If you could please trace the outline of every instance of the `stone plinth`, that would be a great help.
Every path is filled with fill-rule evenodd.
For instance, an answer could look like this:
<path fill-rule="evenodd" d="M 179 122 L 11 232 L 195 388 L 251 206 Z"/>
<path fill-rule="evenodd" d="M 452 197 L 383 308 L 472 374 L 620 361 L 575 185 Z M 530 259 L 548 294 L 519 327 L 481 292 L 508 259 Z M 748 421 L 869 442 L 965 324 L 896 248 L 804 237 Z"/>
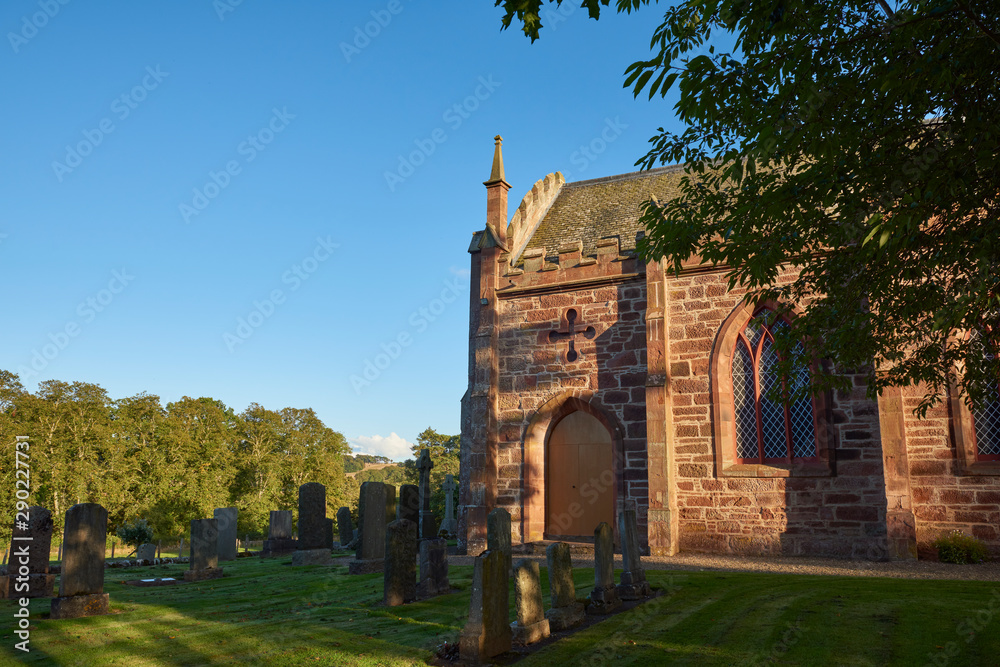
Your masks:
<path fill-rule="evenodd" d="M 188 582 L 193 582 L 211 579 L 221 578 L 223 575 L 223 568 L 215 567 L 213 568 L 206 568 L 195 570 L 188 570 L 184 571 L 183 576 L 184 580 Z"/>
<path fill-rule="evenodd" d="M 69 597 L 57 597 L 52 600 L 50 615 L 50 619 L 66 619 L 109 614 L 109 595 L 105 593 L 97 593 L 95 594 L 82 594 Z"/>
<path fill-rule="evenodd" d="M 297 550 L 292 554 L 292 566 L 319 565 L 328 565 L 332 563 L 332 559 L 331 550 L 324 548 L 319 549 Z"/>
<path fill-rule="evenodd" d="M 276 557 L 288 555 L 297 549 L 298 541 L 293 539 L 272 539 L 264 541 L 260 556 L 263 558 Z"/>
<path fill-rule="evenodd" d="M 353 559 L 348 564 L 348 574 L 353 575 L 371 574 L 378 572 L 383 572 L 385 563 L 384 559 L 369 559 L 361 560 Z"/>

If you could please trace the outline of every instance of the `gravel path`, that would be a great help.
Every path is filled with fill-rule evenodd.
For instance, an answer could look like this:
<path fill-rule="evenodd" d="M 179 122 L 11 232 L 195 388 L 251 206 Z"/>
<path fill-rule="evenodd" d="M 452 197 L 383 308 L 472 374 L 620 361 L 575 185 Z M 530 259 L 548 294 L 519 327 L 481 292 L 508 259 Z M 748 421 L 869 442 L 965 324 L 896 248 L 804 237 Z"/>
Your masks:
<path fill-rule="evenodd" d="M 646 569 L 659 570 L 753 572 L 783 573 L 787 574 L 924 579 L 939 579 L 1000 581 L 1000 560 L 972 565 L 958 565 L 916 560 L 882 562 L 817 558 L 789 557 L 746 557 L 706 554 L 682 554 L 670 557 L 643 557 L 642 561 Z M 449 555 L 449 562 L 458 565 L 472 565 L 474 559 L 469 556 L 459 556 Z M 592 567 L 592 559 L 573 556 L 574 567 Z M 515 560 L 525 557 L 539 561 L 544 565 L 545 558 L 541 556 L 522 556 L 515 554 Z M 616 566 L 621 568 L 621 556 L 616 554 Z"/>

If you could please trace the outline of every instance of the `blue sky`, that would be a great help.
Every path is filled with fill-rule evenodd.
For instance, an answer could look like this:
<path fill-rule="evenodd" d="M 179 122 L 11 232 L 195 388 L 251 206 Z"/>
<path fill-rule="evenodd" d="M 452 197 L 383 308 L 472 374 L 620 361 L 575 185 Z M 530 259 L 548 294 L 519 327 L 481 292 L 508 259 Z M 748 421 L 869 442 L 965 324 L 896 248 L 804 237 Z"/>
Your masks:
<path fill-rule="evenodd" d="M 212 396 L 241 412 L 253 401 L 270 408 L 310 407 L 361 450 L 404 459 L 417 433 L 429 426 L 447 434 L 459 431 L 459 402 L 467 383 L 469 238 L 485 224 L 485 195 L 495 134 L 502 134 L 511 213 L 535 180 L 561 169 L 569 182 L 631 171 L 658 126 L 676 127 L 672 98 L 649 101 L 622 88 L 624 67 L 648 55 L 649 37 L 663 14 L 655 8 L 593 22 L 580 7 L 544 15 L 542 38 L 533 45 L 516 29 L 500 32 L 501 11 L 489 0 L 337 2 L 189 1 L 162 3 L 9 0 L 0 7 L 0 85 L 4 91 L 4 130 L 0 135 L 0 272 L 5 290 L 0 367 L 18 373 L 29 391 L 46 379 L 100 383 L 115 399 L 146 391 L 170 402 L 185 396 Z"/>

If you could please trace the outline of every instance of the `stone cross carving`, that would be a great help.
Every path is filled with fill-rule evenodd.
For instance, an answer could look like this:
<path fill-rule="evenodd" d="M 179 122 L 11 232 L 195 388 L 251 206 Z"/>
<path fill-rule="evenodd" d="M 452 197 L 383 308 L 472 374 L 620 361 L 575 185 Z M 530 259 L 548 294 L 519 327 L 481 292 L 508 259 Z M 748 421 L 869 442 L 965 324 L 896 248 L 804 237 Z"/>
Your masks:
<path fill-rule="evenodd" d="M 566 357 L 566 361 L 573 362 L 580 356 L 575 348 L 575 336 L 581 334 L 588 339 L 593 339 L 597 333 L 593 326 L 588 326 L 584 327 L 583 323 L 577 324 L 576 319 L 578 314 L 575 309 L 569 309 L 566 314 L 567 326 L 567 331 L 553 331 L 549 333 L 549 342 L 556 342 L 560 340 L 568 338 L 569 346 Z"/>
<path fill-rule="evenodd" d="M 431 506 L 431 482 L 430 478 L 431 470 L 434 466 L 430 456 L 429 449 L 422 449 L 418 462 L 419 476 L 419 522 L 418 539 L 434 539 L 438 535 Z"/>

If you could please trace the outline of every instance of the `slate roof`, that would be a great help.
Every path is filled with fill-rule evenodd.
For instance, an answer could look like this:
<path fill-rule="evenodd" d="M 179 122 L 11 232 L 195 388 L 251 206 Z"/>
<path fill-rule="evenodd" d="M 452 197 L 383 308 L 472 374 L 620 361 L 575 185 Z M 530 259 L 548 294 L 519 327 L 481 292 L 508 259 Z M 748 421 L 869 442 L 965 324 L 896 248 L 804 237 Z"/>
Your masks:
<path fill-rule="evenodd" d="M 622 255 L 635 251 L 637 233 L 644 230 L 639 222 L 641 203 L 653 197 L 664 200 L 679 194 L 679 183 L 683 173 L 683 164 L 646 171 L 636 172 L 602 178 L 568 183 L 563 186 L 533 236 L 527 244 L 526 248 L 544 248 L 546 258 L 556 258 L 559 245 L 579 240 L 583 241 L 583 256 L 596 256 L 596 243 L 602 239 L 619 237 Z"/>

